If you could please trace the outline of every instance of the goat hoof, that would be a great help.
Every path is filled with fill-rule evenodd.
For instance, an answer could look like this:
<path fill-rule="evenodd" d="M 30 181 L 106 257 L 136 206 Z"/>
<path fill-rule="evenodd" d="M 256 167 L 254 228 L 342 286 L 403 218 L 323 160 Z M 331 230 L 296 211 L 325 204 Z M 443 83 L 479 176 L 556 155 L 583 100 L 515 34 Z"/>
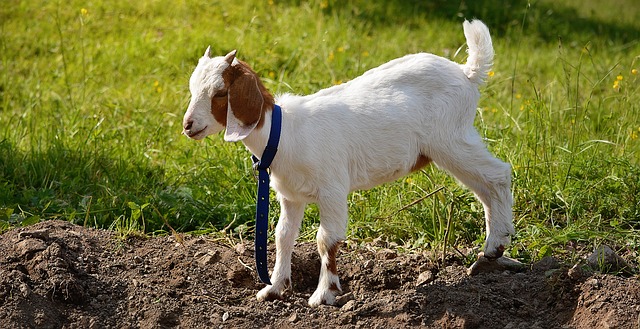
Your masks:
<path fill-rule="evenodd" d="M 495 257 L 486 257 L 483 252 L 479 253 L 477 261 L 472 264 L 467 270 L 467 275 L 473 276 L 482 273 L 489 273 L 497 271 L 508 271 L 517 272 L 521 271 L 525 268 L 525 264 L 524 264 L 519 261 L 505 256 Z"/>
<path fill-rule="evenodd" d="M 337 292 L 334 292 L 330 290 L 328 291 L 324 291 L 316 290 L 309 300 L 308 303 L 310 307 L 317 307 L 324 304 L 325 305 L 334 305 L 336 301 Z"/>
<path fill-rule="evenodd" d="M 256 296 L 258 301 L 266 301 L 281 300 L 283 299 L 282 292 L 277 290 L 278 289 L 273 288 L 273 286 L 267 286 L 258 292 L 257 296 Z"/>
<path fill-rule="evenodd" d="M 504 245 L 499 245 L 496 249 L 491 252 L 482 252 L 478 254 L 478 258 L 484 257 L 489 259 L 491 260 L 495 260 L 503 256 L 505 248 Z"/>

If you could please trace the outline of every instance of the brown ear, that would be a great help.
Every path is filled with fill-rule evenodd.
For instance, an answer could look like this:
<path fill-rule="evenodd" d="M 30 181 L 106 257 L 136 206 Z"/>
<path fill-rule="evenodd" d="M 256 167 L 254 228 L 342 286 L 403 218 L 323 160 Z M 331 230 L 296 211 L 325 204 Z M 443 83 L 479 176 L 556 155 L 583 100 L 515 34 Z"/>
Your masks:
<path fill-rule="evenodd" d="M 228 107 L 225 140 L 230 141 L 236 141 L 241 140 L 248 136 L 258 124 L 261 118 L 264 99 L 258 85 L 257 78 L 252 72 L 239 68 L 241 73 L 230 85 L 228 93 Z"/>

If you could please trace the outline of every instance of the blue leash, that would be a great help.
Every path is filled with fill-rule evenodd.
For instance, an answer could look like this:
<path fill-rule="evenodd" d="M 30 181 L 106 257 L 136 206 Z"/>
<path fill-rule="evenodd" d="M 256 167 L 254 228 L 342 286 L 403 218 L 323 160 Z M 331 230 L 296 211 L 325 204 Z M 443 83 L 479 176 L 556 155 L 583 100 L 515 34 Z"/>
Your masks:
<path fill-rule="evenodd" d="M 256 211 L 255 244 L 255 255 L 257 272 L 261 281 L 266 284 L 271 285 L 267 264 L 267 239 L 269 206 L 269 167 L 276 154 L 280 138 L 282 117 L 281 109 L 278 105 L 274 105 L 269 138 L 266 146 L 261 158 L 259 159 L 254 155 L 252 155 L 253 165 L 254 170 L 257 171 L 258 185 Z"/>

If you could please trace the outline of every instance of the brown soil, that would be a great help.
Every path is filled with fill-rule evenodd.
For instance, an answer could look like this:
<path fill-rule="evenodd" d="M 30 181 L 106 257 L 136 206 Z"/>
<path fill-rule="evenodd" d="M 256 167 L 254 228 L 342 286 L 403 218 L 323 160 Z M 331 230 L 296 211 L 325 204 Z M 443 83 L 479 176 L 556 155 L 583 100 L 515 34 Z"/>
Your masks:
<path fill-rule="evenodd" d="M 253 270 L 252 246 L 247 244 L 230 247 L 228 243 L 203 236 L 195 237 L 185 236 L 180 244 L 175 237 L 139 238 L 122 241 L 115 238 L 113 232 L 86 228 L 59 221 L 48 221 L 36 225 L 7 232 L 0 237 L 0 328 L 400 328 L 413 327 L 438 328 L 640 328 L 640 283 L 637 278 L 608 275 L 579 275 L 551 259 L 535 264 L 523 273 L 499 272 L 467 277 L 465 268 L 454 260 L 446 266 L 437 266 L 425 254 L 401 253 L 386 248 L 345 246 L 339 255 L 339 269 L 345 294 L 339 299 L 339 306 L 308 307 L 306 301 L 314 290 L 318 276 L 319 262 L 315 245 L 308 243 L 298 244 L 293 259 L 293 288 L 282 301 L 258 302 L 254 296 L 261 287 Z"/>

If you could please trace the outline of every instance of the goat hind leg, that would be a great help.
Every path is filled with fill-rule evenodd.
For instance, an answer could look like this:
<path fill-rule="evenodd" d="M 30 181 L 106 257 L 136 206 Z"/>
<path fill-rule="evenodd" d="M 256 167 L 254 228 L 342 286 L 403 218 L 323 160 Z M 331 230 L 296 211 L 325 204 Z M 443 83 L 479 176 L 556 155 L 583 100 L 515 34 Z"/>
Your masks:
<path fill-rule="evenodd" d="M 486 231 L 487 236 L 484 248 L 486 257 L 495 258 L 501 257 L 505 247 L 510 243 L 510 236 L 515 234 L 512 218 L 511 171 L 510 165 L 501 161 L 489 153 L 478 134 L 475 132 L 467 134 L 465 139 L 454 141 L 448 141 L 446 149 L 442 148 L 441 152 L 430 152 L 430 156 L 437 165 L 450 173 L 463 184 L 473 191 L 476 196 L 483 205 L 485 213 Z"/>
<path fill-rule="evenodd" d="M 321 220 L 317 235 L 318 252 L 321 258 L 321 265 L 318 285 L 315 291 L 309 300 L 309 305 L 315 307 L 322 304 L 333 305 L 337 297 L 342 291 L 338 275 L 336 257 L 340 245 L 345 238 L 348 213 L 346 200 L 346 196 L 339 201 L 335 200 L 335 202 L 319 203 Z"/>

